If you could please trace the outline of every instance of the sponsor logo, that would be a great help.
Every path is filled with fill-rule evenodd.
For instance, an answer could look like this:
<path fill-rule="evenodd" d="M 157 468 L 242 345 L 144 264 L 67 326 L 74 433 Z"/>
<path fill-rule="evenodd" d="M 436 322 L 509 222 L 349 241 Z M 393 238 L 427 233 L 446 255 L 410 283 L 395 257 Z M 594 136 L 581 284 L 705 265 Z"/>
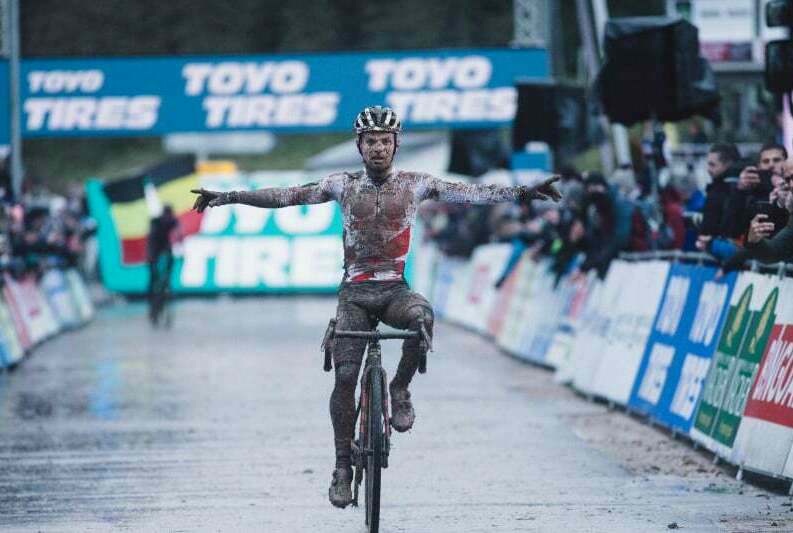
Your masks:
<path fill-rule="evenodd" d="M 793 428 L 793 325 L 776 325 L 773 329 L 766 353 L 759 369 L 758 375 L 746 405 L 745 415 L 765 420 Z"/>
<path fill-rule="evenodd" d="M 658 317 L 656 328 L 659 332 L 669 335 L 674 335 L 681 320 L 690 285 L 690 278 L 683 276 L 671 276 L 665 296 L 664 302 Z"/>
<path fill-rule="evenodd" d="M 741 296 L 739 301 L 732 313 L 731 321 L 729 320 L 725 335 L 724 348 L 732 352 L 736 351 L 743 336 L 743 329 L 744 323 L 747 318 L 748 309 L 753 291 L 753 286 L 749 285 Z"/>
<path fill-rule="evenodd" d="M 26 116 L 26 128 L 30 131 L 64 131 L 77 130 L 82 131 L 109 130 L 148 130 L 156 124 L 161 101 L 160 96 L 150 95 L 124 96 L 93 96 L 104 87 L 105 77 L 101 70 L 53 70 L 49 71 L 33 70 L 27 74 L 28 91 L 33 96 L 26 98 L 23 108 Z"/>
<path fill-rule="evenodd" d="M 717 330 L 722 311 L 724 309 L 729 289 L 726 284 L 713 282 L 708 281 L 704 285 L 700 297 L 696 313 L 689 336 L 691 342 L 708 346 L 712 343 Z"/>
<path fill-rule="evenodd" d="M 670 412 L 688 421 L 692 416 L 698 399 L 703 387 L 703 383 L 707 375 L 710 364 L 710 359 L 692 354 L 687 354 L 682 367 L 681 373 L 670 408 Z"/>
<path fill-rule="evenodd" d="M 641 398 L 654 405 L 658 403 L 666 381 L 668 370 L 673 358 L 675 350 L 674 347 L 659 343 L 656 343 L 652 349 L 648 363 L 638 394 Z"/>
<path fill-rule="evenodd" d="M 202 287 L 211 282 L 218 287 L 254 288 L 263 285 L 273 288 L 295 286 L 313 287 L 330 286 L 338 282 L 342 275 L 341 260 L 343 250 L 342 239 L 336 236 L 293 237 L 261 236 L 215 237 L 199 235 L 186 240 L 184 247 L 184 260 L 180 280 L 183 287 Z"/>
<path fill-rule="evenodd" d="M 240 128 L 275 126 L 324 126 L 332 123 L 336 120 L 340 95 L 334 92 L 304 93 L 310 77 L 310 67 L 303 61 L 284 61 L 200 63 L 187 63 L 181 71 L 185 81 L 184 94 L 189 97 L 203 97 L 202 107 L 206 114 L 205 125 L 209 130 L 223 127 Z"/>
<path fill-rule="evenodd" d="M 435 57 L 413 57 L 401 59 L 375 59 L 367 61 L 365 68 L 368 78 L 368 89 L 373 92 L 386 92 L 385 100 L 404 120 L 415 123 L 471 121 L 507 121 L 515 117 L 517 97 L 514 87 L 487 88 L 492 76 L 493 66 L 487 57 L 476 55 L 470 56 L 441 58 Z"/>
<path fill-rule="evenodd" d="M 330 230 L 337 210 L 336 204 L 327 203 L 307 206 L 297 206 L 280 209 L 264 209 L 241 205 L 228 205 L 207 211 L 201 222 L 201 234 L 186 239 L 184 247 L 184 259 L 180 281 L 184 287 L 203 287 L 210 284 L 220 288 L 253 288 L 263 285 L 274 288 L 295 286 L 312 287 L 334 286 L 342 276 L 343 243 L 340 235 L 316 235 Z M 271 232 L 277 235 L 262 235 Z"/>

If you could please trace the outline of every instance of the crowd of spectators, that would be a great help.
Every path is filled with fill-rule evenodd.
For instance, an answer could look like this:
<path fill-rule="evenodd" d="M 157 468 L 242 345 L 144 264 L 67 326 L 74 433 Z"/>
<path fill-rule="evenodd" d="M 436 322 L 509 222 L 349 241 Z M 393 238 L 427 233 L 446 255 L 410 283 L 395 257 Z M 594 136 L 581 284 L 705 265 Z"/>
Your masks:
<path fill-rule="evenodd" d="M 18 200 L 11 200 L 7 194 L 0 208 L 0 260 L 4 268 L 18 274 L 24 272 L 40 272 L 49 267 L 82 267 L 94 261 L 86 259 L 88 237 L 95 233 L 95 223 L 88 217 L 84 197 L 78 188 L 66 195 L 57 195 L 39 186 L 35 190 L 29 190 Z"/>
<path fill-rule="evenodd" d="M 784 147 L 777 144 L 764 145 L 754 159 L 743 159 L 734 144 L 718 143 L 711 146 L 707 154 L 707 170 L 710 182 L 703 192 L 692 173 L 665 178 L 660 186 L 655 166 L 636 174 L 626 166 L 607 178 L 598 172 L 580 172 L 572 168 L 559 169 L 562 200 L 559 204 L 540 202 L 512 205 L 462 207 L 449 205 L 430 206 L 422 212 L 428 235 L 445 254 L 466 257 L 476 246 L 489 242 L 512 242 L 514 252 L 501 282 L 524 253 L 548 257 L 559 277 L 565 274 L 580 275 L 592 269 L 604 277 L 610 263 L 619 253 L 676 250 L 709 253 L 726 270 L 736 268 L 753 258 L 765 261 L 793 261 L 793 166 Z"/>

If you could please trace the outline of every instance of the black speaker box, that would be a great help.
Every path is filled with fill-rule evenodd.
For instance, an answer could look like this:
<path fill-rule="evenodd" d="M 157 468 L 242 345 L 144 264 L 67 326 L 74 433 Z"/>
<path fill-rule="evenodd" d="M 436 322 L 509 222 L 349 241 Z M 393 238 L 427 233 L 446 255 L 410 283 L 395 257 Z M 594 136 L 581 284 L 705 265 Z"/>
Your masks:
<path fill-rule="evenodd" d="M 612 121 L 629 124 L 653 118 L 664 121 L 681 120 L 697 114 L 712 118 L 718 105 L 719 97 L 709 65 L 699 54 L 698 29 L 680 17 L 636 17 L 609 20 L 606 26 L 604 47 L 605 61 L 595 83 L 596 92 L 606 114 Z"/>
<path fill-rule="evenodd" d="M 514 151 L 522 151 L 528 142 L 535 141 L 546 142 L 556 153 L 569 154 L 586 147 L 589 143 L 589 116 L 585 89 L 567 85 L 527 81 L 517 83 L 518 99 L 517 111 L 513 124 L 512 142 Z"/>

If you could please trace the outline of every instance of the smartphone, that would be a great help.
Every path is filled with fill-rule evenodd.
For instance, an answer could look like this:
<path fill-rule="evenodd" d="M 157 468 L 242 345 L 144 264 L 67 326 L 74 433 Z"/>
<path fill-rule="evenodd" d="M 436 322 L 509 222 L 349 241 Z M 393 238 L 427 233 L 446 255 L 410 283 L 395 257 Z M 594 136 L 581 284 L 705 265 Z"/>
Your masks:
<path fill-rule="evenodd" d="M 753 204 L 753 209 L 754 213 L 753 217 L 759 214 L 763 214 L 771 218 L 773 211 L 773 204 L 767 201 L 758 201 Z"/>
<path fill-rule="evenodd" d="M 765 170 L 758 170 L 757 173 L 760 179 L 760 187 L 770 190 L 773 189 L 771 178 L 773 174 L 773 171 L 769 169 Z"/>

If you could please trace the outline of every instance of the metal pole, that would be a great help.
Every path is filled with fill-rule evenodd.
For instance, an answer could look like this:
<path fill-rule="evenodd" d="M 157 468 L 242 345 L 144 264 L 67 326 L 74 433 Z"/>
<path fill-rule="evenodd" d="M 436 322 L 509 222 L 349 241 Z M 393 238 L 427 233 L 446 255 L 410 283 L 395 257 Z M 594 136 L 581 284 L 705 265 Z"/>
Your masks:
<path fill-rule="evenodd" d="M 18 200 L 21 193 L 23 174 L 22 158 L 20 94 L 20 42 L 19 19 L 19 0 L 6 0 L 9 4 L 7 10 L 9 21 L 7 26 L 9 30 L 8 36 L 9 42 L 9 58 L 10 108 L 11 140 L 11 182 L 14 198 Z"/>
<path fill-rule="evenodd" d="M 623 125 L 614 123 L 611 127 L 617 164 L 621 166 L 631 164 L 629 141 L 627 130 Z M 599 51 L 599 57 L 602 57 L 604 53 L 604 40 L 605 26 L 609 17 L 607 4 L 605 0 L 592 0 L 592 5 L 595 22 L 595 27 L 597 35 L 597 48 Z"/>
<path fill-rule="evenodd" d="M 581 36 L 586 64 L 590 81 L 594 81 L 597 75 L 599 68 L 599 59 L 594 35 L 593 35 L 591 18 L 589 12 L 589 5 L 587 0 L 576 0 L 579 28 Z M 614 171 L 613 158 L 613 154 L 610 143 L 606 143 L 601 144 L 600 149 L 601 163 L 605 174 L 609 175 Z M 605 136 L 609 138 L 609 123 L 605 115 L 601 115 L 598 120 Z"/>

